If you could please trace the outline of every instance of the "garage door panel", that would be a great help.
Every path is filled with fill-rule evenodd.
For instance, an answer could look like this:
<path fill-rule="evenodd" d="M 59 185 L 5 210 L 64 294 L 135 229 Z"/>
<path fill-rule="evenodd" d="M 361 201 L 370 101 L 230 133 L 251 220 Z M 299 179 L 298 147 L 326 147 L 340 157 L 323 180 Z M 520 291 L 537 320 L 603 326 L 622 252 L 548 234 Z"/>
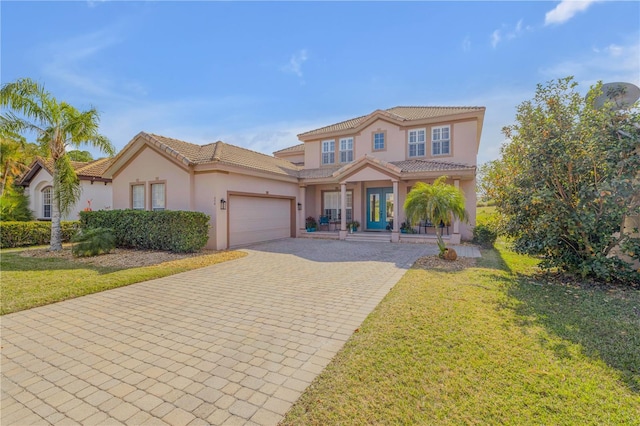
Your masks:
<path fill-rule="evenodd" d="M 270 240 L 291 237 L 291 215 L 290 200 L 274 198 L 242 196 L 230 196 L 229 201 L 229 246 L 235 246 Z"/>

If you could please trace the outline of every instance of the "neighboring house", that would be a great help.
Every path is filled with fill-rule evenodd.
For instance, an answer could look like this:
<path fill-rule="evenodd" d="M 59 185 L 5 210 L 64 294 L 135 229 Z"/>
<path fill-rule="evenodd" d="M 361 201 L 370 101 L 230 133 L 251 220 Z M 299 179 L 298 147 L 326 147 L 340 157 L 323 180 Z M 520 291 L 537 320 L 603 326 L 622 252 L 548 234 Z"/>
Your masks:
<path fill-rule="evenodd" d="M 78 220 L 79 212 L 87 208 L 95 210 L 110 209 L 112 205 L 112 193 L 111 180 L 101 176 L 112 161 L 109 157 L 88 162 L 71 162 L 80 182 L 81 195 L 79 200 L 67 215 L 62 215 L 62 220 Z M 25 187 L 25 194 L 29 196 L 29 206 L 37 220 L 51 220 L 51 205 L 53 198 L 53 160 L 38 157 L 33 161 L 24 175 L 18 180 L 17 184 Z"/>
<path fill-rule="evenodd" d="M 328 216 L 341 239 L 347 238 L 347 223 L 357 219 L 363 231 L 391 231 L 391 241 L 400 241 L 399 226 L 405 219 L 402 205 L 412 186 L 419 181 L 430 182 L 445 174 L 451 182 L 465 193 L 471 224 L 451 223 L 449 241 L 453 243 L 472 238 L 472 227 L 475 221 L 477 155 L 484 117 L 485 107 L 395 107 L 300 134 L 298 138 L 302 143 L 276 152 L 270 156 L 220 142 L 201 146 L 174 139 L 141 132 L 115 158 L 103 176 L 113 180 L 113 208 L 192 210 L 204 212 L 212 218 L 207 248 L 220 249 L 272 239 L 298 236 L 304 229 L 306 216 Z"/>

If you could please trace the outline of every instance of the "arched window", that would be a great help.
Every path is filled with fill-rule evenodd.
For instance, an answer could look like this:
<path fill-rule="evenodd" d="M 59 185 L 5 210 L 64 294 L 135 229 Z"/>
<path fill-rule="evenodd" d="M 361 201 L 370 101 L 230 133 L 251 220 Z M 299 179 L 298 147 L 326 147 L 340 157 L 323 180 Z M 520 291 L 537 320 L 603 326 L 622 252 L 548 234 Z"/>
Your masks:
<path fill-rule="evenodd" d="M 43 208 L 42 213 L 42 217 L 46 219 L 51 219 L 52 193 L 52 187 L 50 186 L 42 189 L 42 204 Z"/>

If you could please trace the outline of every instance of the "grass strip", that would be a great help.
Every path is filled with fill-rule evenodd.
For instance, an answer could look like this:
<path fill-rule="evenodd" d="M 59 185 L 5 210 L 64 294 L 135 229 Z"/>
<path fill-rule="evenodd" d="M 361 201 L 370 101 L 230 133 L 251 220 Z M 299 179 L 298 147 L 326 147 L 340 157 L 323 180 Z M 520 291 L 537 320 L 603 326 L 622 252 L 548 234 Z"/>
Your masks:
<path fill-rule="evenodd" d="M 156 265 L 134 268 L 102 267 L 56 258 L 32 258 L 20 256 L 20 251 L 2 251 L 0 259 L 1 279 L 1 315 L 102 291 L 183 272 L 243 257 L 247 253 L 236 251 L 219 252 L 212 254 L 192 257 L 161 263 Z"/>

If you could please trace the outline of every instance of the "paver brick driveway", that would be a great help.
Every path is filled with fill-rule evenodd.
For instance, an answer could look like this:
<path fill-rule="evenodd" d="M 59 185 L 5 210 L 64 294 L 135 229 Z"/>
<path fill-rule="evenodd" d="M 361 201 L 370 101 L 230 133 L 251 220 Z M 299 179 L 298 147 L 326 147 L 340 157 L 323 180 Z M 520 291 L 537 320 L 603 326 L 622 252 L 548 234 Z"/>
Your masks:
<path fill-rule="evenodd" d="M 20 424 L 169 424 L 173 425 L 222 424 L 275 425 L 416 258 L 437 252 L 436 246 L 404 244 L 371 244 L 355 242 L 289 239 L 250 246 L 247 257 L 213 266 L 8 315 L 2 316 L 2 382 L 1 421 L 3 425 Z"/>

